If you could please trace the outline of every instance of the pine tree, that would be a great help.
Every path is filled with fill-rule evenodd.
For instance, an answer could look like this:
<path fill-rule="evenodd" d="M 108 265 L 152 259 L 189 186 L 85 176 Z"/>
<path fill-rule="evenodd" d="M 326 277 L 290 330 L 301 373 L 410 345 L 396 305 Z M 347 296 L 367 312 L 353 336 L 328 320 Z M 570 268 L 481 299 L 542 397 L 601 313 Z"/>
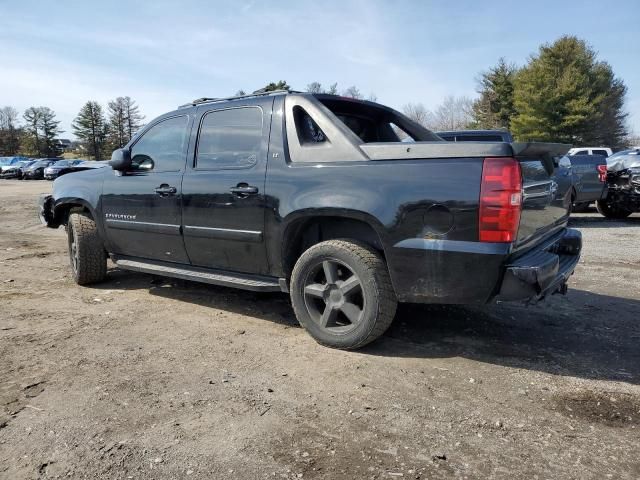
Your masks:
<path fill-rule="evenodd" d="M 291 88 L 284 79 L 279 81 L 275 83 L 271 82 L 264 87 L 253 92 L 254 94 L 257 93 L 269 92 L 273 91 L 284 90 L 290 90 Z"/>
<path fill-rule="evenodd" d="M 474 128 L 491 129 L 510 129 L 511 120 L 516 113 L 514 105 L 514 81 L 518 68 L 513 64 L 507 63 L 504 58 L 500 58 L 497 65 L 482 73 L 479 82 L 479 88 L 478 92 L 480 96 L 473 104 Z"/>
<path fill-rule="evenodd" d="M 59 128 L 60 122 L 55 119 L 56 116 L 54 111 L 47 107 L 30 107 L 24 113 L 23 118 L 25 122 L 21 151 L 25 154 L 40 157 L 56 157 L 60 152 L 56 143 L 56 137 L 62 132 Z"/>
<path fill-rule="evenodd" d="M 42 148 L 43 152 L 46 157 L 55 157 L 60 154 L 60 150 L 57 144 L 56 139 L 62 132 L 59 128 L 60 121 L 55 119 L 56 116 L 54 111 L 47 107 L 40 107 L 40 124 L 42 143 Z"/>
<path fill-rule="evenodd" d="M 24 129 L 24 135 L 22 144 L 22 152 L 28 155 L 39 157 L 42 157 L 42 147 L 40 135 L 41 111 L 36 107 L 30 107 L 23 113 L 23 118 L 25 122 Z"/>
<path fill-rule="evenodd" d="M 514 104 L 517 114 L 511 119 L 512 131 L 517 139 L 568 143 L 578 145 L 609 146 L 615 148 L 623 145 L 626 134 L 625 122 L 626 114 L 623 110 L 626 88 L 622 80 L 615 77 L 609 64 L 597 60 L 595 51 L 584 41 L 572 36 L 563 36 L 552 44 L 546 44 L 540 47 L 538 55 L 531 58 L 528 65 L 516 74 L 514 85 Z"/>
<path fill-rule="evenodd" d="M 82 108 L 77 116 L 72 123 L 72 127 L 76 136 L 83 142 L 87 150 L 94 160 L 101 160 L 104 158 L 107 129 L 106 121 L 101 107 L 96 101 L 88 101 Z"/>

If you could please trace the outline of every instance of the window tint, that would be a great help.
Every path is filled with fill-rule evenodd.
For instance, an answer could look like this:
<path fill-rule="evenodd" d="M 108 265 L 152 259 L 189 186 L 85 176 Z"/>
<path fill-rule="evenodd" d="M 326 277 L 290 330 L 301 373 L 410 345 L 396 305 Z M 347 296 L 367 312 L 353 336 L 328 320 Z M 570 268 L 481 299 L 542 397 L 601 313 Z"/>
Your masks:
<path fill-rule="evenodd" d="M 297 131 L 300 144 L 304 146 L 307 145 L 319 144 L 327 142 L 327 138 L 325 134 L 322 130 L 307 112 L 301 106 L 295 106 L 293 112 Z"/>
<path fill-rule="evenodd" d="M 574 155 L 587 155 L 589 154 L 588 150 L 579 150 L 574 153 Z"/>
<path fill-rule="evenodd" d="M 157 171 L 178 171 L 184 166 L 188 136 L 187 132 L 188 116 L 180 116 L 164 120 L 150 128 L 131 149 L 132 163 L 132 169 L 136 170 Z"/>
<path fill-rule="evenodd" d="M 609 156 L 606 150 L 597 149 L 592 151 L 594 155 L 601 155 L 605 157 Z"/>
<path fill-rule="evenodd" d="M 256 163 L 261 146 L 262 136 L 262 109 L 255 107 L 248 107 L 210 112 L 204 116 L 201 124 L 197 148 L 196 167 L 207 169 L 242 167 L 247 167 Z"/>

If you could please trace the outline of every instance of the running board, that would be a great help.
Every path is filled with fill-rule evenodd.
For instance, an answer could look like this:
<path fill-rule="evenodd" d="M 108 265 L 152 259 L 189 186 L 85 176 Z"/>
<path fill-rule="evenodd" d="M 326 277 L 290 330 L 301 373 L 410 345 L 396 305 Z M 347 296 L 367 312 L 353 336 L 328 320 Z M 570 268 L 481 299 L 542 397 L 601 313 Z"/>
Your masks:
<path fill-rule="evenodd" d="M 254 291 L 270 292 L 283 291 L 279 279 L 272 277 L 243 274 L 218 270 L 166 263 L 134 258 L 113 256 L 112 259 L 119 268 L 126 270 L 199 282 Z"/>

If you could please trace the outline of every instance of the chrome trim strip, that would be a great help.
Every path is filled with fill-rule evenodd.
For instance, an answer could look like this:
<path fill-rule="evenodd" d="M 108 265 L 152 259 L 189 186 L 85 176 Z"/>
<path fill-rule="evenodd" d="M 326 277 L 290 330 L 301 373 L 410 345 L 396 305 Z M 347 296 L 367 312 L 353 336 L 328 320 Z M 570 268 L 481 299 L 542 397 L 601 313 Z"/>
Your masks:
<path fill-rule="evenodd" d="M 106 225 L 111 228 L 116 229 L 138 231 L 148 233 L 156 233 L 163 234 L 180 235 L 180 227 L 179 225 L 148 222 L 143 222 L 126 220 L 110 219 L 106 219 Z"/>
<path fill-rule="evenodd" d="M 256 242 L 261 242 L 263 237 L 261 231 L 244 230 L 221 228 L 194 226 L 184 226 L 184 232 L 185 236 L 204 238 L 209 238 L 227 240 L 232 240 Z"/>

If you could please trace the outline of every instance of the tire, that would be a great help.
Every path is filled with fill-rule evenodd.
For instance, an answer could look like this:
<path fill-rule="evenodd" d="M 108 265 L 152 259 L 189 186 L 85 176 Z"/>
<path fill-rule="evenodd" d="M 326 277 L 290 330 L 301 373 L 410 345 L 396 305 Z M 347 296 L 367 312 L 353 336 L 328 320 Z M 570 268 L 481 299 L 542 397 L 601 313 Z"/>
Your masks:
<path fill-rule="evenodd" d="M 397 301 L 385 262 L 377 252 L 367 245 L 353 240 L 341 239 L 325 241 L 315 245 L 304 252 L 295 265 L 291 279 L 291 297 L 294 311 L 299 322 L 318 343 L 330 347 L 341 349 L 357 349 L 373 341 L 383 334 L 391 324 L 395 316 Z"/>
<path fill-rule="evenodd" d="M 596 203 L 596 208 L 599 213 L 607 218 L 616 219 L 622 219 L 626 218 L 632 214 L 633 212 L 619 205 L 614 202 L 609 201 L 607 198 L 603 200 L 598 200 Z"/>
<path fill-rule="evenodd" d="M 107 268 L 106 253 L 95 222 L 87 212 L 82 211 L 80 212 L 72 212 L 69 217 L 67 228 L 69 254 L 72 273 L 75 282 L 80 285 L 86 285 L 99 282 L 105 279 Z"/>

